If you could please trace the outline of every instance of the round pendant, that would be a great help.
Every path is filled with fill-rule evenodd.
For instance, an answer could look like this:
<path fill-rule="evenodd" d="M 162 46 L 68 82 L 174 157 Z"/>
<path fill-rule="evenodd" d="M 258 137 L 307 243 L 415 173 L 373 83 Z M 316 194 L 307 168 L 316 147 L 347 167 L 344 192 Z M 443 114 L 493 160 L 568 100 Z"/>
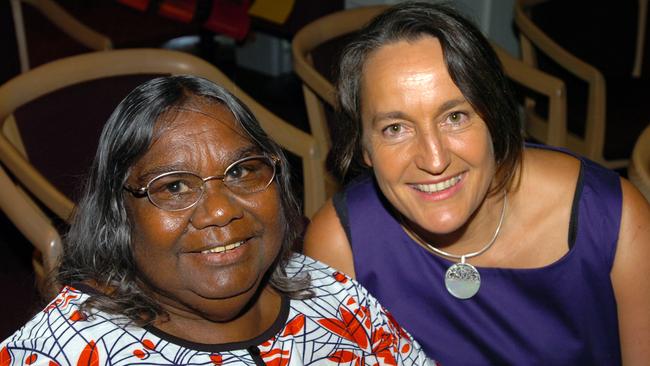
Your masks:
<path fill-rule="evenodd" d="M 475 267 L 467 263 L 456 263 L 448 268 L 445 275 L 445 284 L 449 293 L 455 297 L 461 299 L 466 299 L 470 298 L 476 294 L 480 288 L 481 282 L 480 274 Z"/>

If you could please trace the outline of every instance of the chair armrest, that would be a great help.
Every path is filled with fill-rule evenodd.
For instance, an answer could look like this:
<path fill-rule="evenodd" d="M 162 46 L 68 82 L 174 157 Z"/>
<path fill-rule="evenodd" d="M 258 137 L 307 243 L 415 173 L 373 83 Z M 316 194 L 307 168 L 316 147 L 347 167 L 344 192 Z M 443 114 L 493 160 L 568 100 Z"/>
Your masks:
<path fill-rule="evenodd" d="M 528 88 L 549 98 L 548 125 L 547 137 L 544 141 L 548 144 L 556 146 L 566 146 L 567 135 L 566 116 L 566 96 L 565 85 L 563 81 L 526 64 L 510 55 L 509 53 L 496 44 L 492 43 L 492 46 L 500 60 L 507 76 L 516 82 Z"/>
<path fill-rule="evenodd" d="M 37 169 L 30 164 L 14 146 L 2 135 L 0 135 L 0 158 L 10 171 L 14 172 L 19 180 L 24 183 L 29 190 L 58 216 L 67 221 L 70 219 L 74 206 L 73 202 L 52 185 Z"/>
<path fill-rule="evenodd" d="M 603 78 L 599 70 L 578 58 L 566 50 L 550 38 L 540 29 L 536 26 L 526 14 L 522 4 L 525 0 L 517 0 L 515 7 L 514 14 L 515 22 L 520 31 L 520 38 L 522 38 L 522 55 L 525 62 L 529 64 L 533 62 L 532 51 L 525 49 L 532 43 L 545 54 L 567 70 L 581 79 L 591 83 L 596 81 L 599 78 Z"/>
<path fill-rule="evenodd" d="M 0 208 L 17 228 L 27 239 L 37 249 L 43 254 L 43 258 L 46 271 L 50 271 L 55 268 L 59 256 L 61 252 L 61 239 L 59 234 L 42 212 L 37 208 L 35 204 L 27 195 L 24 191 L 20 190 L 0 166 Z"/>
<path fill-rule="evenodd" d="M 551 39 L 540 29 L 534 24 L 526 14 L 524 8 L 527 0 L 515 0 L 514 19 L 520 33 L 521 49 L 523 61 L 531 66 L 536 67 L 533 45 L 572 74 L 588 83 L 589 93 L 585 139 L 589 143 L 585 143 L 581 152 L 587 156 L 593 158 L 601 156 L 605 138 L 606 100 L 606 85 L 604 77 L 598 69 L 576 57 Z"/>

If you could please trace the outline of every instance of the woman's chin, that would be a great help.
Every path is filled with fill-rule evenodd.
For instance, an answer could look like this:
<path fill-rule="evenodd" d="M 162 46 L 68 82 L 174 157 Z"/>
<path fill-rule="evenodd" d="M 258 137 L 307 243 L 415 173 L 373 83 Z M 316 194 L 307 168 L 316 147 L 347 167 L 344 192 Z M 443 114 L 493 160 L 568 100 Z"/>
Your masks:
<path fill-rule="evenodd" d="M 425 212 L 416 216 L 413 221 L 416 229 L 436 235 L 444 235 L 453 233 L 462 228 L 467 221 L 467 217 L 461 213 L 442 209 L 444 210 L 437 210 L 430 212 Z"/>

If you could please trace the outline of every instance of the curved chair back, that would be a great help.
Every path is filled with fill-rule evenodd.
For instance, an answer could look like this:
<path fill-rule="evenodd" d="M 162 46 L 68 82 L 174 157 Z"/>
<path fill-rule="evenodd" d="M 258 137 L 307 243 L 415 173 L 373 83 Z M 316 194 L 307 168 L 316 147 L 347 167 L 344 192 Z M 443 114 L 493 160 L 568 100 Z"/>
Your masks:
<path fill-rule="evenodd" d="M 541 95 L 547 100 L 546 118 L 523 106 L 523 122 L 526 136 L 549 145 L 558 146 L 565 146 L 567 138 L 566 125 L 566 98 L 565 85 L 562 80 L 531 67 L 511 55 L 501 47 L 493 43 L 492 46 L 500 60 L 506 75 L 510 80 L 519 86 Z"/>
<path fill-rule="evenodd" d="M 65 33 L 72 38 L 91 50 L 107 50 L 112 48 L 112 42 L 108 37 L 95 31 L 79 21 L 65 10 L 65 9 L 52 0 L 10 0 L 18 49 L 21 71 L 24 72 L 30 69 L 30 65 L 28 52 L 27 39 L 25 32 L 25 27 L 21 4 L 21 2 L 33 7 Z"/>
<path fill-rule="evenodd" d="M 545 1 L 515 0 L 514 19 L 519 32 L 520 44 L 523 61 L 531 67 L 540 68 L 540 55 L 546 57 L 564 80 L 575 78 L 577 82 L 569 84 L 568 111 L 569 122 L 577 129 L 584 129 L 584 133 L 573 132 L 566 128 L 566 144 L 560 145 L 568 148 L 610 168 L 623 168 L 629 163 L 629 150 L 638 135 L 650 121 L 650 114 L 640 98 L 645 98 L 650 91 L 650 84 L 640 79 L 632 80 L 640 73 L 641 61 L 645 31 L 645 14 L 647 10 L 647 0 L 639 0 L 639 31 L 637 35 L 637 50 L 635 60 L 629 62 L 634 65 L 628 76 L 612 75 L 607 80 L 602 72 L 593 65 L 579 58 L 572 52 L 561 46 L 536 24 L 529 15 L 530 6 Z M 526 103 L 527 114 L 535 117 L 535 102 L 529 98 Z M 586 84 L 587 88 L 586 95 L 581 95 L 580 84 Z M 558 6 L 569 5 L 558 2 Z M 599 47 L 606 53 L 606 48 Z"/>
<path fill-rule="evenodd" d="M 292 41 L 292 49 L 294 70 L 303 82 L 303 90 L 310 127 L 313 135 L 317 140 L 322 151 L 326 153 L 331 148 L 331 139 L 324 102 L 332 108 L 335 104 L 336 95 L 332 80 L 328 80 L 320 71 L 315 68 L 312 54 L 319 46 L 343 36 L 353 33 L 388 7 L 384 5 L 378 5 L 351 9 L 333 13 L 320 18 L 310 23 L 297 32 Z M 328 60 L 333 62 L 337 60 Z"/>

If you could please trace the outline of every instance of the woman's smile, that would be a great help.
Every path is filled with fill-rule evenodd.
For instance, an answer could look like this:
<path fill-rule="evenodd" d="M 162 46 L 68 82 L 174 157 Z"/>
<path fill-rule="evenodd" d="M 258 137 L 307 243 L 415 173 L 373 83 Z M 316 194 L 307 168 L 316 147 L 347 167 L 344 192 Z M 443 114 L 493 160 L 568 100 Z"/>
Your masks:
<path fill-rule="evenodd" d="M 423 37 L 415 41 L 400 41 L 382 47 L 370 55 L 364 66 L 361 94 L 363 133 L 363 150 L 365 162 L 371 166 L 380 189 L 389 202 L 408 219 L 431 233 L 445 234 L 459 229 L 479 208 L 488 191 L 495 173 L 495 162 L 492 141 L 486 124 L 463 95 L 449 75 L 439 40 L 431 37 Z M 395 59 L 396 54 L 403 55 Z"/>
<path fill-rule="evenodd" d="M 185 256 L 200 266 L 212 266 L 210 267 L 228 266 L 240 263 L 245 261 L 248 255 L 251 250 L 250 246 L 255 245 L 259 245 L 253 238 L 242 240 L 232 241 L 225 244 L 213 244 L 206 246 L 204 246 L 200 249 L 182 253 L 182 256 Z"/>
<path fill-rule="evenodd" d="M 433 183 L 419 183 L 411 184 L 411 186 L 418 190 L 422 192 L 429 193 L 435 193 L 447 190 L 452 187 L 457 185 L 461 180 L 462 174 Z"/>
<path fill-rule="evenodd" d="M 238 241 L 233 243 L 225 245 L 218 245 L 206 250 L 203 250 L 199 253 L 203 254 L 216 253 L 223 253 L 227 251 L 230 251 L 239 247 L 245 242 L 243 241 Z"/>

